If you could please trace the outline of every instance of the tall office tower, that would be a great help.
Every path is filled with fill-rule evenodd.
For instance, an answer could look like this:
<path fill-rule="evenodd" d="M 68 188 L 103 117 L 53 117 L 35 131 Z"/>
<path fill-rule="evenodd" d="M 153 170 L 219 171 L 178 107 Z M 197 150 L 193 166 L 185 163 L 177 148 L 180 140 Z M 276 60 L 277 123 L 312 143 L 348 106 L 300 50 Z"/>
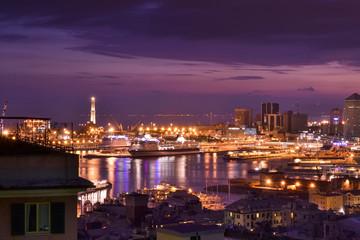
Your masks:
<path fill-rule="evenodd" d="M 266 103 L 262 103 L 261 108 L 262 123 L 265 129 L 271 131 L 276 128 L 281 128 L 282 126 L 282 117 L 279 111 L 279 103 L 274 103 L 264 102 Z"/>
<path fill-rule="evenodd" d="M 330 134 L 333 135 L 342 135 L 343 133 L 343 123 L 342 125 L 343 117 L 343 112 L 341 109 L 335 108 L 330 110 Z"/>
<path fill-rule="evenodd" d="M 305 131 L 308 129 L 308 116 L 307 114 L 303 114 L 297 113 L 298 114 L 293 114 L 291 117 L 291 131 L 292 133 L 296 133 L 300 132 Z"/>
<path fill-rule="evenodd" d="M 237 126 L 241 126 L 248 127 L 252 126 L 253 120 L 253 109 L 248 109 L 238 108 L 240 109 L 235 109 L 235 116 L 234 121 L 235 119 L 235 125 Z"/>
<path fill-rule="evenodd" d="M 96 123 L 96 118 L 95 103 L 95 97 L 92 97 L 91 100 L 91 105 L 90 118 L 90 122 L 94 123 L 95 125 Z"/>
<path fill-rule="evenodd" d="M 268 114 L 279 114 L 279 103 L 274 103 L 264 102 L 266 103 L 262 103 L 261 108 L 262 121 L 264 125 L 265 118 L 265 115 Z"/>
<path fill-rule="evenodd" d="M 356 93 L 355 93 L 350 96 L 344 100 L 344 114 L 345 128 L 344 132 L 345 138 L 347 138 L 360 137 L 360 95 Z"/>
<path fill-rule="evenodd" d="M 290 133 L 292 129 L 291 127 L 292 127 L 291 123 L 292 111 L 288 111 L 283 113 L 283 128 L 285 132 Z"/>

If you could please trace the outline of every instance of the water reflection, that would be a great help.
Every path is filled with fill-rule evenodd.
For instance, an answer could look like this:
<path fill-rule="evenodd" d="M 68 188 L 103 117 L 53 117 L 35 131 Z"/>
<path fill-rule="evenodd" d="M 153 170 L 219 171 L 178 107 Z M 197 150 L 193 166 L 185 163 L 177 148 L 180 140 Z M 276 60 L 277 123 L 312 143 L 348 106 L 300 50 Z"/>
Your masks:
<path fill-rule="evenodd" d="M 91 180 L 109 180 L 113 185 L 111 196 L 115 196 L 119 193 L 126 192 L 131 192 L 146 187 L 150 188 L 162 181 L 170 183 L 183 188 L 191 188 L 196 191 L 203 191 L 207 180 L 207 186 L 226 184 L 228 179 L 236 177 L 247 178 L 257 178 L 257 176 L 248 174 L 247 170 L 261 166 L 263 168 L 285 165 L 287 160 L 249 161 L 238 162 L 234 161 L 224 161 L 221 154 L 206 153 L 204 154 L 174 156 L 151 158 L 136 159 L 128 158 L 95 158 L 89 159 L 81 158 L 79 173 L 81 177 Z"/>

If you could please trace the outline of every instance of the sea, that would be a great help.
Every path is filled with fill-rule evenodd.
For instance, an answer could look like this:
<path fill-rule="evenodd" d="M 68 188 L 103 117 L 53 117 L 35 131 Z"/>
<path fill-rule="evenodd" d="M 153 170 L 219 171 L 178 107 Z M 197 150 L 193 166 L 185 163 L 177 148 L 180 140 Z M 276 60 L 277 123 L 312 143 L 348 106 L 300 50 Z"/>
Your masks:
<path fill-rule="evenodd" d="M 124 193 L 128 193 L 145 188 L 152 188 L 157 185 L 163 183 L 167 183 L 185 189 L 190 189 L 196 192 L 205 192 L 205 186 L 227 185 L 229 179 L 236 178 L 258 179 L 260 175 L 254 174 L 249 174 L 247 170 L 258 168 L 276 168 L 285 166 L 288 160 L 284 159 L 256 160 L 234 161 L 224 160 L 222 153 L 203 153 L 201 154 L 155 157 L 137 158 L 117 158 L 113 157 L 105 158 L 85 158 L 80 155 L 79 168 L 79 176 L 89 180 L 107 180 L 112 183 L 112 189 L 110 193 L 110 197 L 115 197 L 119 194 Z"/>

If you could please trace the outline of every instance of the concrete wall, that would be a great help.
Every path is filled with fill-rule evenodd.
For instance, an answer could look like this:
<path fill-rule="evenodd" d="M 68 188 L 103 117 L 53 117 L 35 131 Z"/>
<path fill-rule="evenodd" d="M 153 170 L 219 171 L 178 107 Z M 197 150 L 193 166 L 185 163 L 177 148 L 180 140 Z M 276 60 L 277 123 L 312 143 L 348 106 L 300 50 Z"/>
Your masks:
<path fill-rule="evenodd" d="M 32 198 L 24 196 L 23 198 L 0 198 L 0 239 L 3 240 L 24 240 L 22 239 L 31 240 L 77 240 L 77 219 L 76 215 L 77 209 L 77 196 L 63 197 L 34 197 Z M 11 236 L 11 204 L 16 203 L 34 203 L 36 202 L 65 202 L 65 234 L 53 234 L 49 233 L 39 234 L 27 234 L 19 236 Z"/>
<path fill-rule="evenodd" d="M 74 179 L 78 177 L 78 168 L 79 164 L 77 155 L 63 154 L 56 155 L 55 153 L 50 155 L 42 155 L 20 156 L 8 156 L 0 157 L 0 182 L 13 181 L 33 180 L 56 179 Z"/>

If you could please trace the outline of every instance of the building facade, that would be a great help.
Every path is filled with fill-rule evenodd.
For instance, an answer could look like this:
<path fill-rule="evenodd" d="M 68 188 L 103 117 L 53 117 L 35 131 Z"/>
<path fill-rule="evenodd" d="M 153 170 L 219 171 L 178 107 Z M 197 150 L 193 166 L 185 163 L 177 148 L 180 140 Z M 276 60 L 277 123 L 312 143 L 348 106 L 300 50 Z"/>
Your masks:
<path fill-rule="evenodd" d="M 249 127 L 253 125 L 253 109 L 249 109 L 237 108 L 239 109 L 235 109 L 235 116 L 234 121 L 236 126 L 247 127 Z"/>
<path fill-rule="evenodd" d="M 338 136 L 339 135 L 343 135 L 343 113 L 342 109 L 335 108 L 330 110 L 330 135 L 334 135 Z"/>
<path fill-rule="evenodd" d="M 344 100 L 344 117 L 345 125 L 344 132 L 345 138 L 349 139 L 350 138 L 360 137 L 360 95 L 356 93 L 355 93 L 350 96 Z"/>
<path fill-rule="evenodd" d="M 272 227 L 277 227 L 282 225 L 282 206 L 286 204 L 288 200 L 281 198 L 251 198 L 242 199 L 226 207 L 224 214 L 224 223 L 227 225 L 231 225 L 242 226 L 249 230 L 253 230 L 258 227 L 262 224 L 267 223 Z"/>
<path fill-rule="evenodd" d="M 297 133 L 308 130 L 307 129 L 308 121 L 308 115 L 306 114 L 302 114 L 299 113 L 291 115 L 291 132 L 293 133 Z"/>
<path fill-rule="evenodd" d="M 282 128 L 282 115 L 280 114 L 279 107 L 279 103 L 272 103 L 266 102 L 261 104 L 261 110 L 262 124 L 264 129 L 269 131 L 273 131 L 271 130 Z"/>
<path fill-rule="evenodd" d="M 93 186 L 91 182 L 78 177 L 78 156 L 47 149 L 17 142 L 18 141 L 9 142 L 0 139 L 0 153 L 5 150 L 6 154 L 0 154 L 0 209 L 1 213 L 0 218 L 0 239 L 13 240 L 27 239 L 48 240 L 58 240 L 62 239 L 73 240 L 77 240 L 77 193 Z M 17 154 L 21 151 L 21 155 Z"/>
<path fill-rule="evenodd" d="M 309 202 L 316 204 L 317 204 L 319 209 L 322 210 L 331 210 L 339 212 L 344 212 L 344 208 L 343 195 L 341 194 L 333 193 L 335 194 L 329 193 L 321 193 L 313 191 L 309 191 Z"/>

